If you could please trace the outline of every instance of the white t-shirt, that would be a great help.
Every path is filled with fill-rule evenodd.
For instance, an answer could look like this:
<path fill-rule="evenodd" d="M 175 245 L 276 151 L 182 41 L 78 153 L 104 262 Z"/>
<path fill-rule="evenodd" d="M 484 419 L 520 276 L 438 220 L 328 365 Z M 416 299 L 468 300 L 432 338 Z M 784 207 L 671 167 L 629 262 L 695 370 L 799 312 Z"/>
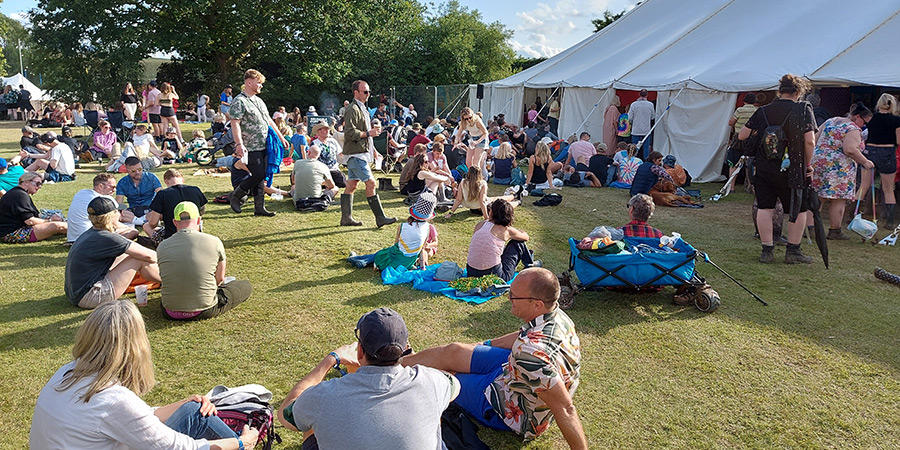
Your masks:
<path fill-rule="evenodd" d="M 398 244 L 399 249 L 404 255 L 410 257 L 419 254 L 426 241 L 430 231 L 430 225 L 426 222 L 414 222 L 411 224 L 405 222 L 401 224 L 400 237 Z"/>
<path fill-rule="evenodd" d="M 142 135 L 133 134 L 133 143 L 136 149 L 137 155 L 141 160 L 149 156 L 150 144 L 153 140 L 153 136 L 149 132 Z"/>
<path fill-rule="evenodd" d="M 89 377 L 81 380 L 70 388 L 60 392 L 56 390 L 66 373 L 75 367 L 72 361 L 59 369 L 41 391 L 37 400 L 31 426 L 29 447 L 36 449 L 87 449 L 98 450 L 145 449 L 209 449 L 209 444 L 205 439 L 195 440 L 168 427 L 153 414 L 154 410 L 135 394 L 123 386 L 115 385 L 96 394 L 86 403 L 79 398 L 93 379 Z"/>
<path fill-rule="evenodd" d="M 92 227 L 87 211 L 88 204 L 95 198 L 102 195 L 91 189 L 83 189 L 75 194 L 69 207 L 67 215 L 67 222 L 68 226 L 67 233 L 67 241 L 72 242 L 76 241 L 78 237 Z"/>
<path fill-rule="evenodd" d="M 75 163 L 73 153 L 70 147 L 62 142 L 58 142 L 57 145 L 52 148 L 50 152 L 50 160 L 56 160 L 58 163 L 55 169 L 59 173 L 67 175 L 71 175 L 75 173 Z"/>
<path fill-rule="evenodd" d="M 646 100 L 639 99 L 630 105 L 628 112 L 628 118 L 632 125 L 631 135 L 645 136 L 650 133 L 651 122 L 655 117 L 655 108 L 653 104 Z"/>

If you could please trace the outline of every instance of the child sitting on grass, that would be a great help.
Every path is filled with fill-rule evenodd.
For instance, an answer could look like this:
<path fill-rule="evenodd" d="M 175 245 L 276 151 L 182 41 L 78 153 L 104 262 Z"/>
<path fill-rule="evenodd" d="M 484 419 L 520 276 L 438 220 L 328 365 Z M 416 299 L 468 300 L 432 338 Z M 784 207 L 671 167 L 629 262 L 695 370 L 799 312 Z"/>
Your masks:
<path fill-rule="evenodd" d="M 410 215 L 406 222 L 401 223 L 398 229 L 394 244 L 373 254 L 365 255 L 357 255 L 352 252 L 348 258 L 349 262 L 358 268 L 362 268 L 373 265 L 375 270 L 382 270 L 389 267 L 401 267 L 412 269 L 418 260 L 420 268 L 427 268 L 429 255 L 428 242 L 431 226 L 430 221 L 434 216 L 434 209 L 438 199 L 434 194 L 426 190 L 420 194 L 417 201 L 409 210 Z M 436 231 L 434 244 L 436 248 Z"/>
<path fill-rule="evenodd" d="M 176 130 L 173 128 L 168 128 L 165 135 L 165 138 L 162 142 L 163 159 L 164 163 L 170 163 L 177 159 L 179 159 L 183 156 L 184 148 L 180 139 L 178 139 Z"/>

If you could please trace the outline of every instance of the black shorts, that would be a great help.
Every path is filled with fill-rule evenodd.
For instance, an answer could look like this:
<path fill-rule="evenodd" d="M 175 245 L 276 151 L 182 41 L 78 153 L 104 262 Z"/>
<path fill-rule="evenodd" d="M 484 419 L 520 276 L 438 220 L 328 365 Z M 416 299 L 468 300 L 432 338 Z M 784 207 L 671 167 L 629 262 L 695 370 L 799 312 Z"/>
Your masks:
<path fill-rule="evenodd" d="M 150 113 L 149 115 L 149 119 L 150 123 L 162 123 L 161 117 L 160 114 L 154 114 Z"/>
<path fill-rule="evenodd" d="M 881 174 L 891 174 L 897 172 L 897 156 L 893 147 L 875 147 L 868 144 L 865 149 L 865 156 L 874 163 L 875 169 Z"/>
<path fill-rule="evenodd" d="M 734 144 L 728 148 L 726 155 L 726 161 L 729 167 L 735 167 L 743 155 L 743 151 L 740 147 L 740 144 Z"/>
<path fill-rule="evenodd" d="M 160 109 L 160 116 L 168 118 L 169 117 L 174 117 L 176 114 L 174 107 L 168 106 L 161 106 Z"/>
<path fill-rule="evenodd" d="M 786 172 L 775 174 L 760 171 L 756 171 L 753 178 L 753 183 L 757 200 L 758 209 L 775 209 L 777 201 L 780 200 L 783 208 L 786 212 L 791 210 L 791 190 L 788 184 L 788 176 Z M 799 210 L 801 213 L 807 211 L 806 205 L 801 205 Z"/>

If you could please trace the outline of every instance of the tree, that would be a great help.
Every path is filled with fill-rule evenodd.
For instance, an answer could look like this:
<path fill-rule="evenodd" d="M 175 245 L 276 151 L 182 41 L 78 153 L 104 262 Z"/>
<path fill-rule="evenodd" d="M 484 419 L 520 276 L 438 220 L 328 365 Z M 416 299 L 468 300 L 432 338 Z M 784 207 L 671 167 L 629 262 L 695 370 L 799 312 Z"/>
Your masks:
<path fill-rule="evenodd" d="M 20 66 L 19 52 L 22 51 L 23 60 L 31 61 L 31 57 L 28 44 L 30 41 L 28 33 L 20 22 L 5 15 L 0 15 L 0 42 L 2 42 L 2 54 L 0 54 L 0 70 L 8 76 L 20 72 L 25 72 Z"/>
<path fill-rule="evenodd" d="M 603 14 L 603 18 L 593 19 L 591 22 L 595 28 L 594 32 L 598 32 L 612 23 L 624 15 L 625 11 L 624 10 L 616 14 L 612 13 L 610 10 L 606 10 Z"/>
<path fill-rule="evenodd" d="M 43 74 L 44 88 L 56 96 L 72 101 L 96 100 L 109 104 L 116 100 L 125 81 L 139 79 L 142 73 L 140 62 L 150 53 L 152 47 L 147 45 L 147 37 L 143 27 L 149 14 L 142 3 L 126 0 L 93 0 L 89 6 L 73 0 L 41 0 L 38 7 L 30 11 L 31 33 L 35 46 L 35 62 L 32 66 Z"/>

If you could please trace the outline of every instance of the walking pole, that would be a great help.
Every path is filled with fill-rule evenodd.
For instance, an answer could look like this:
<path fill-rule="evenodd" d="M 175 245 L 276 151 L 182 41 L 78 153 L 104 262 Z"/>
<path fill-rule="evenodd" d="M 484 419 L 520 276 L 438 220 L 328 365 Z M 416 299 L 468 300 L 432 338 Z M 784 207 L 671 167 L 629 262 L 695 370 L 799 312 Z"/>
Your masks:
<path fill-rule="evenodd" d="M 715 202 L 723 198 L 728 196 L 732 191 L 729 187 L 733 181 L 737 176 L 740 172 L 744 165 L 747 156 L 741 156 L 738 162 L 735 167 L 735 170 L 718 193 L 712 196 L 710 200 Z"/>
<path fill-rule="evenodd" d="M 751 295 L 757 300 L 764 305 L 768 307 L 768 303 L 764 301 L 764 300 L 741 283 L 729 274 L 716 264 L 710 260 L 707 253 L 698 251 L 698 254 L 702 257 L 704 261 L 710 264 L 717 269 L 726 276 Z"/>

